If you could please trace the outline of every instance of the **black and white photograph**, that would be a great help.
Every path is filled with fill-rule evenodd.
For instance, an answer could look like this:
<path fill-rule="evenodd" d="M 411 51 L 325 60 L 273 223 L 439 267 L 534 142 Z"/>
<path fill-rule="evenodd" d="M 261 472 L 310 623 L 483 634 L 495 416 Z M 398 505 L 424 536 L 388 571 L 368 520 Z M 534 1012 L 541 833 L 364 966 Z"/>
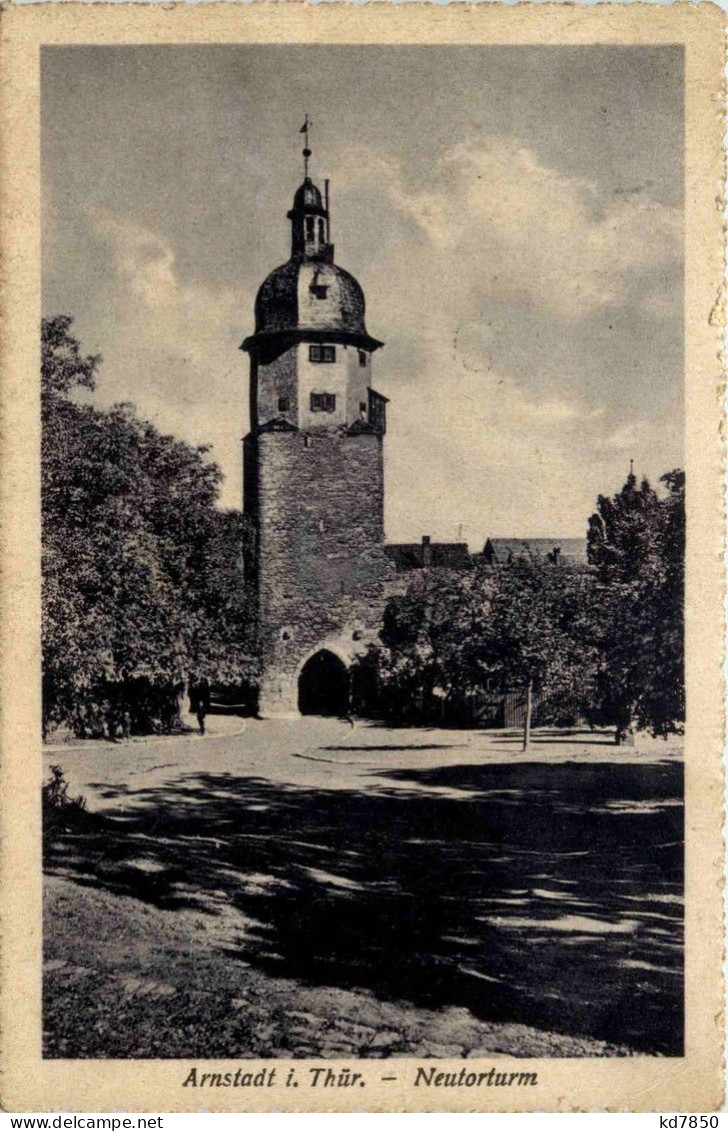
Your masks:
<path fill-rule="evenodd" d="M 13 5 L 0 27 L 0 348 L 2 360 L 0 515 L 0 746 L 3 1110 L 64 1113 L 717 1111 L 723 1101 L 722 937 L 723 455 L 722 14 L 711 5 L 398 5 L 394 4 Z"/>
<path fill-rule="evenodd" d="M 683 615 L 685 500 L 683 441 L 683 49 L 679 46 L 132 46 L 46 47 L 42 53 L 43 314 L 42 362 L 44 1057 L 418 1058 L 425 1082 L 439 1058 L 562 1056 L 683 1055 Z"/>
<path fill-rule="evenodd" d="M 682 1056 L 683 1050 L 683 610 L 685 511 L 683 440 L 683 47 L 140 46 L 42 49 L 42 532 L 44 936 L 43 1055 L 47 1058 L 418 1058 L 425 1086 L 439 1058 L 478 1058 Z M 529 1087 L 530 1073 L 501 1073 L 496 1062 L 486 1086 Z"/>

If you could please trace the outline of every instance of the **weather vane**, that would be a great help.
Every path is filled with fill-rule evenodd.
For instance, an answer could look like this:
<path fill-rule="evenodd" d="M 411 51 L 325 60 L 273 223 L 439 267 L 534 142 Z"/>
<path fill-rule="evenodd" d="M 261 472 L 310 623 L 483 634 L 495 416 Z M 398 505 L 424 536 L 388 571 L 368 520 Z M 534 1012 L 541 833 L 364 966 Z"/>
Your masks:
<path fill-rule="evenodd" d="M 304 123 L 300 128 L 299 133 L 305 134 L 305 146 L 303 150 L 305 178 L 308 178 L 308 171 L 309 159 L 311 155 L 311 151 L 309 147 L 309 130 L 313 123 L 311 122 L 307 113 L 306 112 Z"/>

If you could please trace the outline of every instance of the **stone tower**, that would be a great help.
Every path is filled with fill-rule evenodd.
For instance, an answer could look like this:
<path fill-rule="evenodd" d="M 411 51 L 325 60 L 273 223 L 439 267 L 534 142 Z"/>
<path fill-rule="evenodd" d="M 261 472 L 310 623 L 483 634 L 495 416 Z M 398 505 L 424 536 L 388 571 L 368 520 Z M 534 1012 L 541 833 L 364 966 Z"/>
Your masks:
<path fill-rule="evenodd" d="M 359 282 L 335 263 L 331 244 L 328 181 L 324 198 L 307 171 L 288 214 L 291 225 L 291 258 L 267 277 L 258 291 L 255 307 L 255 331 L 241 346 L 250 356 L 250 432 L 244 441 L 245 510 L 252 517 L 257 536 L 256 586 L 262 669 L 258 708 L 261 717 L 294 716 L 298 713 L 343 714 L 348 710 L 351 662 L 376 639 L 381 623 L 385 588 L 394 570 L 383 549 L 383 445 L 386 399 L 372 389 L 372 358 L 382 344 L 368 334 L 364 321 L 365 301 Z"/>

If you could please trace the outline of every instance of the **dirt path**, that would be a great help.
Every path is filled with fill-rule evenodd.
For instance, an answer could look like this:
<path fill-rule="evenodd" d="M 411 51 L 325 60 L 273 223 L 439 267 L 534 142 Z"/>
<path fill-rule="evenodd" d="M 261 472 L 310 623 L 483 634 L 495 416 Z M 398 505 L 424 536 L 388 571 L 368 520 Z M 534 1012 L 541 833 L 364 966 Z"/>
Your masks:
<path fill-rule="evenodd" d="M 379 1001 L 373 994 L 328 987 L 312 987 L 290 979 L 277 978 L 257 970 L 226 950 L 226 924 L 220 919 L 213 924 L 190 911 L 168 912 L 51 877 L 46 886 L 46 911 L 50 934 L 45 967 L 47 1056 L 224 1058 L 267 1057 L 476 1057 L 496 1054 L 525 1057 L 630 1055 L 629 1050 L 597 1040 L 544 1032 L 526 1025 L 478 1022 L 466 1008 L 420 1009 L 399 1001 Z"/>

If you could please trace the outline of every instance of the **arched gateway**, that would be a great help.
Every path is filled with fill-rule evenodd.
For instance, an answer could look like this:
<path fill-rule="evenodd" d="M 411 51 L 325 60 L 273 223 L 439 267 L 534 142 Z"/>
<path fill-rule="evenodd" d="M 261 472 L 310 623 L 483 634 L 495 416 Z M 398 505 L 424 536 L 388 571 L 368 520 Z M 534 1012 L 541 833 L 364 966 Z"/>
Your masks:
<path fill-rule="evenodd" d="M 350 689 L 349 673 L 343 661 L 331 651 L 322 649 L 309 658 L 303 666 L 298 681 L 298 703 L 300 714 L 307 715 L 340 716 L 348 714 Z"/>

